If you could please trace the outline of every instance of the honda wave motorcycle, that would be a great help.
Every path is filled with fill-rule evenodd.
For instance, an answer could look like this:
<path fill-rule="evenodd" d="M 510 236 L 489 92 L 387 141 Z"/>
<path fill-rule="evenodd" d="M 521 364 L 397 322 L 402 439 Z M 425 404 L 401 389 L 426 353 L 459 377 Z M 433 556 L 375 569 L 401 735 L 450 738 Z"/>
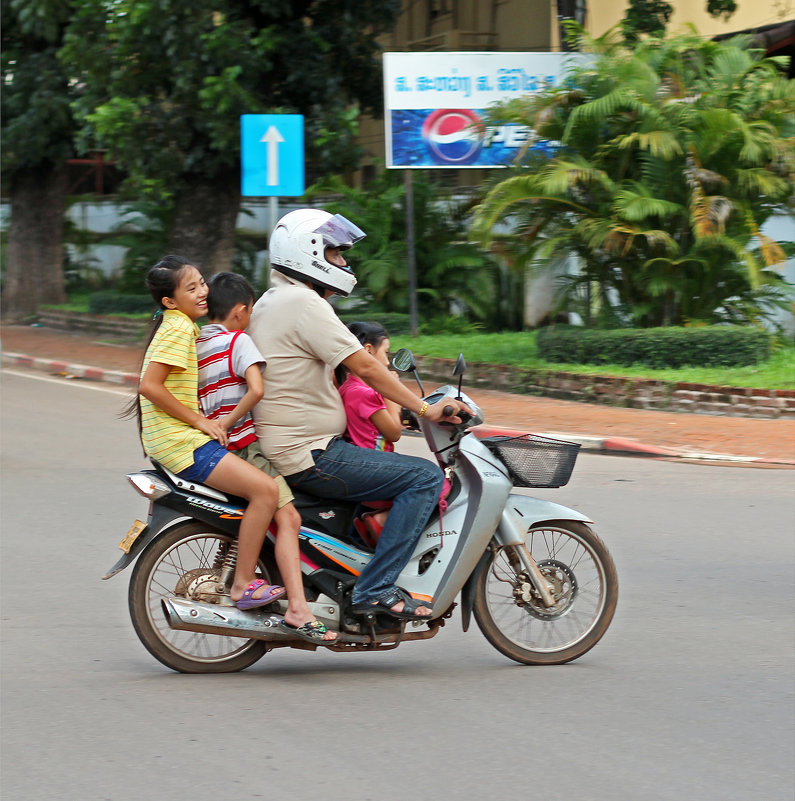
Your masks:
<path fill-rule="evenodd" d="M 434 423 L 404 410 L 404 424 L 421 432 L 452 487 L 427 524 L 396 585 L 434 609 L 430 618 L 406 622 L 381 614 L 354 615 L 350 609 L 351 588 L 374 552 L 356 537 L 354 521 L 362 506 L 295 493 L 295 505 L 302 517 L 299 544 L 305 593 L 314 616 L 340 636 L 327 644 L 311 643 L 290 634 L 280 623 L 286 600 L 253 610 L 238 610 L 229 595 L 235 564 L 238 529 L 246 501 L 179 477 L 159 465 L 126 476 L 134 488 L 150 502 L 147 522 L 136 521 L 119 546 L 125 553 L 103 578 L 107 580 L 135 562 L 129 588 L 129 609 L 136 633 L 152 655 L 171 669 L 187 673 L 235 672 L 250 666 L 272 648 L 327 649 L 340 652 L 390 650 L 407 641 L 434 637 L 452 615 L 458 597 L 463 629 L 467 632 L 473 615 L 486 639 L 505 656 L 525 665 L 559 665 L 584 655 L 604 636 L 617 604 L 618 584 L 613 559 L 583 514 L 555 503 L 514 492 L 514 487 L 560 487 L 569 481 L 579 446 L 532 435 L 479 439 L 471 429 L 483 422 L 483 413 L 460 388 L 466 365 L 461 355 L 452 374 L 459 376 L 458 386 L 443 386 L 426 397 L 411 352 L 401 348 L 392 364 L 398 371 L 413 373 L 429 405 L 451 397 L 463 401 L 475 414 L 460 415 L 462 423 Z M 274 532 L 269 531 L 258 562 L 258 574 L 270 584 L 281 583 L 273 552 Z"/>

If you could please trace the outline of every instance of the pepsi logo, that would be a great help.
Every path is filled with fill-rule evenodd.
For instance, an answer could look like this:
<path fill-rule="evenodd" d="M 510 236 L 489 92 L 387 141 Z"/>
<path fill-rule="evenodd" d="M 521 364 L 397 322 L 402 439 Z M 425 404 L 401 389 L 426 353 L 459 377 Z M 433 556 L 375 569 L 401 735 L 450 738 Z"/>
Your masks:
<path fill-rule="evenodd" d="M 438 109 L 429 114 L 422 125 L 422 137 L 430 151 L 435 162 L 443 164 L 458 164 L 462 165 L 472 163 L 477 157 L 481 149 L 485 132 L 483 124 L 475 112 L 468 109 Z"/>

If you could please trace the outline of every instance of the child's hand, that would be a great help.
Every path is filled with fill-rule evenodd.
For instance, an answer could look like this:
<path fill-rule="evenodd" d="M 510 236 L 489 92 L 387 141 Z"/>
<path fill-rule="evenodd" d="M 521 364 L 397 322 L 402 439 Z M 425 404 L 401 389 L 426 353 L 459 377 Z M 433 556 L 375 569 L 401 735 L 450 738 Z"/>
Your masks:
<path fill-rule="evenodd" d="M 225 448 L 228 444 L 228 437 L 227 430 L 219 420 L 212 420 L 205 417 L 200 417 L 196 427 L 216 441 Z"/>

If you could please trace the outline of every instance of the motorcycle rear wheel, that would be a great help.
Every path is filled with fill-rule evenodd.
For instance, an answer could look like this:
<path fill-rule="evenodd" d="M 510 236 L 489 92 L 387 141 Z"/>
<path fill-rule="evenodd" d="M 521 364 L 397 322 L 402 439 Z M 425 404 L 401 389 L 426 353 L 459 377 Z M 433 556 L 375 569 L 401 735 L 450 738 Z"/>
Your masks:
<path fill-rule="evenodd" d="M 554 589 L 555 606 L 548 608 L 544 606 L 531 588 L 516 551 L 517 546 L 506 546 L 493 553 L 477 577 L 473 609 L 475 618 L 486 639 L 500 652 L 519 663 L 530 665 L 558 665 L 577 659 L 593 647 L 604 635 L 614 615 L 618 594 L 618 580 L 613 560 L 603 542 L 587 525 L 574 521 L 554 521 L 529 529 L 525 537 L 526 546 Z"/>
<path fill-rule="evenodd" d="M 161 608 L 161 599 L 174 596 L 181 577 L 193 569 L 211 569 L 219 547 L 231 543 L 233 538 L 198 522 L 179 525 L 151 543 L 137 560 L 130 582 L 128 600 L 130 613 L 135 631 L 146 649 L 160 662 L 173 670 L 184 673 L 220 673 L 241 671 L 258 661 L 268 650 L 267 643 L 260 640 L 171 629 Z M 267 581 L 268 577 L 266 566 L 260 560 L 257 573 Z"/>

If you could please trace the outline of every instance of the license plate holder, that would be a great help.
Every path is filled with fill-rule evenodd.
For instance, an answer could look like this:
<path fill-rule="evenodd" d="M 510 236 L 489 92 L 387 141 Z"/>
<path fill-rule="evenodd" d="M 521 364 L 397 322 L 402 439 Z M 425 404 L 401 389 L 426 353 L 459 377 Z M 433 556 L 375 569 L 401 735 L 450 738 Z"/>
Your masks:
<path fill-rule="evenodd" d="M 132 546 L 140 534 L 144 531 L 148 524 L 136 519 L 134 523 L 118 546 L 121 550 L 128 554 L 130 551 Z"/>

